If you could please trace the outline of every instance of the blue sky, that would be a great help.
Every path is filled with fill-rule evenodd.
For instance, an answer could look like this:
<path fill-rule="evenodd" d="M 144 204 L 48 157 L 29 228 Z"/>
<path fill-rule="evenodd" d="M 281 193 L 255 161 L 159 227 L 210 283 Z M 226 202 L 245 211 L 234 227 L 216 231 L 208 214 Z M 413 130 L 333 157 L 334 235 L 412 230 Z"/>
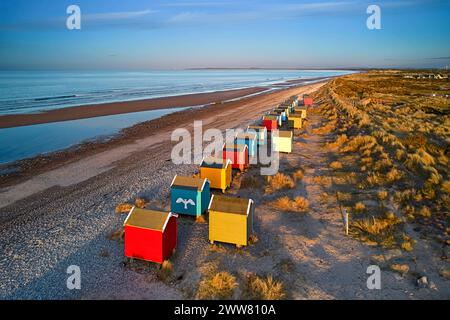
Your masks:
<path fill-rule="evenodd" d="M 149 69 L 178 69 L 200 67 L 325 68 L 372 67 L 443 67 L 450 63 L 450 20 L 447 16 L 450 11 L 450 1 L 418 0 L 364 1 L 344 0 L 340 1 L 326 0 L 321 1 L 261 0 L 179 0 L 175 1 L 113 0 L 5 0 L 0 3 L 0 69 L 126 69 L 130 70 Z M 67 30 L 65 22 L 67 17 L 66 8 L 72 4 L 80 5 L 82 30 Z M 369 30 L 366 26 L 368 4 L 378 4 L 381 9 L 382 30 Z"/>

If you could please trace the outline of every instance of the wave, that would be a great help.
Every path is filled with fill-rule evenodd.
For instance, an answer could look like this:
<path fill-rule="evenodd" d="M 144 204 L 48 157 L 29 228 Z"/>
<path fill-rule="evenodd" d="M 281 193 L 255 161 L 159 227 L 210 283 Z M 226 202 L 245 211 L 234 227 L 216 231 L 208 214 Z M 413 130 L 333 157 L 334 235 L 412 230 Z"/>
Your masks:
<path fill-rule="evenodd" d="M 37 98 L 35 98 L 34 101 L 43 101 L 54 100 L 61 99 L 74 98 L 78 96 L 74 95 L 64 95 L 62 96 L 45 97 Z"/>

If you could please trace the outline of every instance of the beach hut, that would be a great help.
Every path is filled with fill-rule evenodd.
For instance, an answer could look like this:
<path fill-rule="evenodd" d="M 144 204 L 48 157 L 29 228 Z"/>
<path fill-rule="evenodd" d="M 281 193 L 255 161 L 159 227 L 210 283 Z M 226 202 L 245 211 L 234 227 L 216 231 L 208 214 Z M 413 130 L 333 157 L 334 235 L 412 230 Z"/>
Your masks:
<path fill-rule="evenodd" d="M 272 133 L 272 138 L 273 150 L 277 152 L 290 153 L 292 152 L 293 138 L 293 132 L 288 130 L 286 131 L 282 130 L 284 131 L 280 131 Z"/>
<path fill-rule="evenodd" d="M 297 113 L 301 114 L 302 119 L 306 119 L 307 117 L 307 108 L 305 106 L 302 106 L 294 108 L 294 113 Z"/>
<path fill-rule="evenodd" d="M 150 261 L 162 264 L 167 259 L 171 256 L 175 249 L 177 244 L 177 216 L 169 212 L 165 212 L 150 210 L 140 209 L 133 206 L 128 215 L 124 223 L 124 252 L 126 257 Z"/>
<path fill-rule="evenodd" d="M 267 139 L 267 128 L 264 126 L 251 125 L 247 127 L 247 132 L 252 132 L 257 134 L 257 141 L 258 145 L 263 145 L 266 143 Z"/>
<path fill-rule="evenodd" d="M 303 105 L 306 106 L 312 106 L 313 104 L 313 100 L 309 95 L 305 94 L 304 96 L 303 94 Z"/>
<path fill-rule="evenodd" d="M 216 241 L 234 244 L 239 247 L 248 245 L 248 240 L 253 231 L 254 202 L 251 199 L 237 198 L 213 195 L 209 205 L 209 239 L 212 244 Z"/>
<path fill-rule="evenodd" d="M 273 111 L 281 116 L 281 118 L 282 122 L 286 122 L 287 120 L 286 109 L 282 107 L 279 107 Z"/>
<path fill-rule="evenodd" d="M 279 105 L 278 109 L 284 110 L 286 115 L 286 119 L 289 115 L 291 110 L 291 107 L 288 105 L 280 104 L 282 105 Z"/>
<path fill-rule="evenodd" d="M 302 128 L 302 119 L 301 114 L 295 114 L 293 113 L 289 116 L 288 121 L 288 126 L 289 128 L 298 129 Z"/>
<path fill-rule="evenodd" d="M 236 144 L 243 144 L 247 145 L 249 157 L 253 157 L 257 155 L 257 135 L 256 133 L 244 132 L 246 133 L 241 133 L 236 136 L 235 141 Z"/>
<path fill-rule="evenodd" d="M 276 117 L 277 121 L 278 128 L 279 127 L 283 126 L 282 125 L 282 117 L 281 113 L 279 113 L 274 110 L 270 112 L 266 115 Z"/>
<path fill-rule="evenodd" d="M 265 115 L 267 116 L 263 116 L 263 126 L 265 126 L 268 132 L 269 131 L 274 130 L 278 128 L 278 118 L 273 116 L 271 116 Z"/>
<path fill-rule="evenodd" d="M 210 183 L 210 188 L 219 189 L 223 192 L 231 185 L 232 175 L 232 165 L 231 160 L 227 159 L 223 159 L 211 157 L 203 158 L 200 168 L 200 179 L 207 179 Z"/>
<path fill-rule="evenodd" d="M 194 178 L 193 177 L 181 176 L 175 175 L 171 184 L 171 211 L 176 213 L 195 216 L 199 216 L 206 212 L 210 197 L 210 183 L 208 179 Z"/>
<path fill-rule="evenodd" d="M 232 164 L 232 168 L 238 169 L 242 172 L 249 166 L 248 147 L 246 144 L 231 144 L 224 144 L 222 155 L 223 155 L 223 159 L 227 159 L 231 160 Z"/>

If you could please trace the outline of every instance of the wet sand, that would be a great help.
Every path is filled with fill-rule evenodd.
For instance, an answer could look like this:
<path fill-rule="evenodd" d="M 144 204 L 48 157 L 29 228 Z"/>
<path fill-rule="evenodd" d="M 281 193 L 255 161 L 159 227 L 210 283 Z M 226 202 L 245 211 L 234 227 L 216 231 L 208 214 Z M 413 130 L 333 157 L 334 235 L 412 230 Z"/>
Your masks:
<path fill-rule="evenodd" d="M 153 110 L 206 105 L 234 99 L 262 92 L 268 90 L 268 88 L 258 87 L 242 89 L 183 95 L 140 100 L 88 105 L 69 107 L 47 111 L 39 113 L 21 114 L 16 114 L 0 116 L 0 128 L 8 128 L 22 126 L 55 122 L 90 118 L 104 116 Z"/>
<path fill-rule="evenodd" d="M 92 155 L 98 154 L 121 146 L 125 146 L 131 144 L 137 140 L 152 136 L 157 136 L 159 133 L 164 132 L 192 124 L 194 120 L 210 121 L 217 118 L 217 116 L 226 112 L 231 112 L 234 116 L 238 110 L 250 105 L 251 106 L 262 104 L 265 108 L 274 106 L 291 95 L 312 91 L 312 89 L 322 85 L 329 80 L 325 80 L 310 84 L 301 84 L 288 88 L 275 91 L 264 91 L 258 94 L 231 101 L 208 104 L 200 108 L 190 108 L 183 111 L 172 113 L 157 119 L 146 121 L 124 129 L 117 134 L 106 140 L 96 140 L 84 142 L 66 149 L 35 157 L 18 161 L 0 166 L 0 189 L 8 186 L 19 183 L 45 172 L 77 161 Z M 270 104 L 267 107 L 267 101 L 275 101 Z M 231 100 L 231 94 L 229 94 L 227 99 Z M 247 95 L 254 91 L 246 91 Z M 145 102 L 136 101 L 137 104 Z M 225 122 L 220 125 L 226 124 Z"/>

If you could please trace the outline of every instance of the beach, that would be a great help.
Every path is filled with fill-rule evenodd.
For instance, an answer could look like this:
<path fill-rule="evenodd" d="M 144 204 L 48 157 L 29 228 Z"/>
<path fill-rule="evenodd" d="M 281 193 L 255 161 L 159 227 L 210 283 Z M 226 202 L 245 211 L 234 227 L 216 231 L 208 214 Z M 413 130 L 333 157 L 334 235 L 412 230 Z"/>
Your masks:
<path fill-rule="evenodd" d="M 194 106 L 200 106 L 238 98 L 262 92 L 269 89 L 256 87 L 242 89 L 193 94 L 140 100 L 108 103 L 93 105 L 86 105 L 56 109 L 37 113 L 4 115 L 0 115 L 0 128 L 7 128 L 47 123 L 89 118 L 120 114 L 153 110 Z"/>
<path fill-rule="evenodd" d="M 161 118 L 142 122 L 123 129 L 117 134 L 113 135 L 107 139 L 97 139 L 86 141 L 68 148 L 2 165 L 3 170 L 0 174 L 0 187 L 5 187 L 56 167 L 81 159 L 85 157 L 131 143 L 139 139 L 156 135 L 162 131 L 173 130 L 178 127 L 191 126 L 194 120 L 209 121 L 218 114 L 244 108 L 250 105 L 271 101 L 274 106 L 280 97 L 287 97 L 296 93 L 301 87 L 301 92 L 316 88 L 316 84 L 306 86 L 303 81 L 299 81 L 288 88 L 272 91 L 267 88 L 252 88 L 237 90 L 144 100 L 113 103 L 96 106 L 85 106 L 71 107 L 53 110 L 41 113 L 0 116 L 0 124 L 18 126 L 34 122 L 43 123 L 50 123 L 54 121 L 61 121 L 78 118 L 89 118 L 99 116 L 111 115 L 116 113 L 156 110 L 164 107 L 167 111 L 184 105 L 187 109 L 165 115 Z M 314 79 L 320 85 L 327 81 L 323 79 Z M 220 125 L 224 127 L 227 123 L 225 119 Z M 187 106 L 196 106 L 200 104 L 200 107 L 191 108 Z"/>
<path fill-rule="evenodd" d="M 336 172 L 328 165 L 335 157 L 328 144 L 335 139 L 325 115 L 329 107 L 316 93 L 330 81 L 317 83 L 256 95 L 229 102 L 188 109 L 130 127 L 108 141 L 95 142 L 22 162 L 20 173 L 5 178 L 0 193 L 0 245 L 4 250 L 0 263 L 0 290 L 0 299 L 195 299 L 199 281 L 205 276 L 205 270 L 228 270 L 244 283 L 248 274 L 269 275 L 282 282 L 287 299 L 440 299 L 448 298 L 448 287 L 438 273 L 442 263 L 439 257 L 440 245 L 432 240 L 423 240 L 414 270 L 425 270 L 436 289 L 419 289 L 412 279 L 387 270 L 387 263 L 373 260 L 381 256 L 394 261 L 409 261 L 399 249 L 370 246 L 344 234 L 339 205 L 324 176 Z M 259 119 L 261 115 L 293 95 L 312 94 L 318 106 L 308 110 L 308 120 L 303 128 L 295 131 L 293 153 L 280 156 L 280 172 L 289 176 L 302 172 L 293 188 L 270 194 L 264 191 L 266 180 L 255 165 L 243 173 L 234 172 L 232 185 L 226 194 L 234 197 L 251 198 L 256 202 L 254 229 L 259 241 L 242 249 L 226 244 L 209 245 L 208 225 L 187 217 L 178 218 L 178 241 L 176 254 L 170 259 L 175 269 L 167 280 L 161 279 L 159 265 L 141 261 L 127 261 L 123 254 L 123 242 L 116 235 L 121 231 L 126 215 L 115 214 L 115 207 L 123 202 L 133 203 L 136 198 L 148 199 L 147 209 L 170 210 L 170 183 L 175 175 L 193 175 L 198 173 L 198 165 L 174 165 L 171 160 L 171 132 L 178 127 L 192 132 L 194 120 L 203 121 L 203 129 L 217 128 L 223 131 L 229 128 L 243 128 Z M 272 206 L 279 195 L 291 198 L 302 197 L 309 199 L 308 212 L 289 212 Z M 375 263 L 383 263 L 383 290 L 368 290 L 366 286 L 366 267 Z M 81 290 L 68 290 L 66 286 L 67 268 L 72 265 L 79 266 L 82 274 Z M 243 181 L 252 178 L 255 186 L 245 187 Z M 241 298 L 243 293 L 238 289 L 234 298 Z"/>

